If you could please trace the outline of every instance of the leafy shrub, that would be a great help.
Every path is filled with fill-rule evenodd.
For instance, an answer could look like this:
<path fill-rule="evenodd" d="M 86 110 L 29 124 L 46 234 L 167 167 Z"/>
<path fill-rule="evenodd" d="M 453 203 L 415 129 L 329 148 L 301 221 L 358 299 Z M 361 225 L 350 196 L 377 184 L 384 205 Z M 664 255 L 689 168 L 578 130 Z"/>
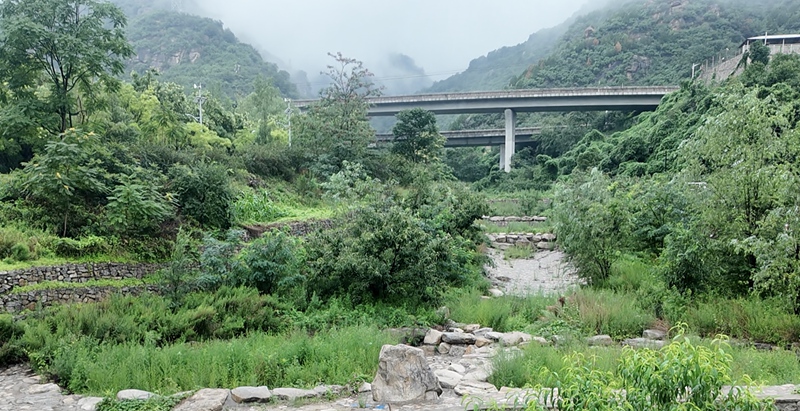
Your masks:
<path fill-rule="evenodd" d="M 58 238 L 52 241 L 53 250 L 55 254 L 61 257 L 73 258 L 78 257 L 96 256 L 109 253 L 114 248 L 115 239 L 91 235 L 77 239 L 67 238 Z"/>
<path fill-rule="evenodd" d="M 14 320 L 11 315 L 2 314 L 0 317 L 0 366 L 3 366 L 16 363 L 20 361 L 24 358 L 24 353 L 20 345 L 18 340 L 25 331 L 20 324 Z"/>
<path fill-rule="evenodd" d="M 169 172 L 169 177 L 173 180 L 171 189 L 175 192 L 179 202 L 179 207 L 182 214 L 193 219 L 206 227 L 227 229 L 230 225 L 232 218 L 231 205 L 234 198 L 227 171 L 222 165 L 211 163 L 200 162 L 190 167 L 181 165 L 173 166 Z"/>
<path fill-rule="evenodd" d="M 441 293 L 447 286 L 464 284 L 470 276 L 470 262 L 473 257 L 470 244 L 433 227 L 429 222 L 394 204 L 387 204 L 369 206 L 355 211 L 335 223 L 333 229 L 316 233 L 309 238 L 307 245 L 309 276 L 309 290 L 324 298 L 332 296 L 348 296 L 356 302 L 381 301 L 402 304 L 434 304 L 441 299 Z"/>
<path fill-rule="evenodd" d="M 271 294 L 282 288 L 287 288 L 297 284 L 302 280 L 300 259 L 295 250 L 299 249 L 297 242 L 291 237 L 283 232 L 273 231 L 266 234 L 247 245 L 239 256 L 241 263 L 233 279 L 233 284 L 253 287 L 265 294 Z"/>
<path fill-rule="evenodd" d="M 642 349 L 625 349 L 615 372 L 597 368 L 593 362 L 593 358 L 587 358 L 581 353 L 575 353 L 565 358 L 565 367 L 559 372 L 550 372 L 552 383 L 558 390 L 548 388 L 544 390 L 557 408 L 564 411 L 583 410 L 611 411 L 622 410 L 672 410 L 676 409 L 765 411 L 773 408 L 770 400 L 758 400 L 747 388 L 752 382 L 746 375 L 741 382 L 734 381 L 730 374 L 732 356 L 725 351 L 729 348 L 721 339 L 709 346 L 694 344 L 680 331 L 672 343 L 660 350 Z M 534 400 L 528 404 L 528 410 L 543 410 L 538 401 Z M 722 395 L 725 384 L 737 387 Z"/>

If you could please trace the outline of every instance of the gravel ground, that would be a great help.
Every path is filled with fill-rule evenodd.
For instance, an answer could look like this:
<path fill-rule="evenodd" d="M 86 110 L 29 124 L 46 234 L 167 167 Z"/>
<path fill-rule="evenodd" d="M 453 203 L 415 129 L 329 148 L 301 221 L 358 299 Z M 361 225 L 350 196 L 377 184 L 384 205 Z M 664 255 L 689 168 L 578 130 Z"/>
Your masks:
<path fill-rule="evenodd" d="M 572 267 L 567 263 L 565 254 L 559 250 L 551 251 L 539 250 L 530 258 L 505 260 L 502 250 L 490 249 L 489 253 L 496 266 L 487 268 L 491 282 L 507 294 L 523 296 L 534 293 L 539 293 L 549 295 L 564 294 L 579 285 L 580 281 Z"/>

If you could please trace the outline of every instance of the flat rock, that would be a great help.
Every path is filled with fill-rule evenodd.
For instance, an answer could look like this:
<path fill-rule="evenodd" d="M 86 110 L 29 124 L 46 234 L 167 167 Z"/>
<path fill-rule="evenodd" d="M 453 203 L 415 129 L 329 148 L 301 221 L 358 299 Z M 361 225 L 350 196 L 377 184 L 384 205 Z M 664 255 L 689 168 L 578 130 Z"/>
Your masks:
<path fill-rule="evenodd" d="M 454 345 L 473 345 L 476 341 L 476 336 L 472 334 L 455 332 L 448 332 L 442 334 L 442 341 L 449 344 Z"/>
<path fill-rule="evenodd" d="M 496 288 L 491 288 L 493 289 L 489 289 L 488 292 L 492 297 L 501 297 L 505 295 L 504 292 Z"/>
<path fill-rule="evenodd" d="M 467 347 L 462 345 L 452 345 L 448 353 L 451 356 L 456 357 L 460 357 L 464 356 L 467 352 Z"/>
<path fill-rule="evenodd" d="M 56 393 L 60 393 L 60 387 L 56 384 L 50 383 L 45 384 L 36 384 L 31 386 L 26 390 L 27 394 L 33 395 L 53 392 Z"/>
<path fill-rule="evenodd" d="M 493 342 L 490 340 L 485 338 L 479 337 L 476 340 L 475 344 L 478 348 L 490 345 Z"/>
<path fill-rule="evenodd" d="M 481 382 L 485 382 L 488 380 L 488 376 L 487 372 L 482 369 L 477 369 L 474 371 L 470 372 L 464 376 L 464 380 L 469 380 Z"/>
<path fill-rule="evenodd" d="M 271 391 L 272 395 L 276 397 L 281 400 L 287 400 L 302 399 L 315 398 L 319 395 L 313 390 L 311 390 L 292 388 L 276 388 Z"/>
<path fill-rule="evenodd" d="M 459 374 L 463 374 L 466 372 L 466 368 L 462 365 L 457 363 L 453 363 L 449 365 L 448 370 L 455 372 Z"/>
<path fill-rule="evenodd" d="M 621 341 L 623 346 L 629 346 L 633 348 L 642 348 L 659 349 L 665 346 L 666 342 L 662 340 L 654 340 L 643 338 L 633 338 Z"/>
<path fill-rule="evenodd" d="M 198 390 L 195 394 L 183 401 L 172 410 L 174 411 L 221 411 L 229 395 L 230 391 L 226 389 L 207 389 Z"/>
<path fill-rule="evenodd" d="M 243 403 L 260 402 L 258 403 L 268 402 L 272 396 L 268 387 L 264 386 L 253 387 L 251 386 L 245 386 L 241 387 L 238 387 L 231 390 L 231 398 L 237 403 Z"/>
<path fill-rule="evenodd" d="M 642 337 L 646 339 L 657 340 L 665 340 L 667 335 L 665 331 L 657 330 L 650 329 L 648 330 L 644 330 L 643 333 Z"/>
<path fill-rule="evenodd" d="M 612 338 L 608 335 L 598 335 L 591 337 L 587 338 L 587 344 L 590 346 L 610 346 L 615 344 Z"/>
<path fill-rule="evenodd" d="M 440 343 L 442 339 L 442 335 L 443 333 L 437 330 L 433 329 L 429 329 L 426 334 L 423 340 L 423 344 L 430 345 L 436 345 Z"/>
<path fill-rule="evenodd" d="M 119 400 L 146 400 L 156 395 L 147 391 L 135 389 L 125 389 L 127 390 L 122 390 L 117 393 L 116 398 Z"/>
<path fill-rule="evenodd" d="M 463 378 L 462 375 L 456 372 L 448 370 L 438 370 L 434 372 L 440 383 L 442 388 L 449 389 L 455 388 L 459 384 Z"/>
<path fill-rule="evenodd" d="M 77 403 L 78 408 L 82 411 L 96 411 L 98 404 L 104 400 L 100 397 L 85 397 L 78 400 Z"/>
<path fill-rule="evenodd" d="M 550 342 L 546 339 L 544 337 L 538 336 L 534 336 L 531 341 L 534 342 L 535 342 L 541 345 L 549 345 Z"/>
<path fill-rule="evenodd" d="M 549 242 L 553 242 L 556 241 L 557 237 L 555 234 L 551 233 L 546 233 L 541 236 L 543 241 Z"/>
<path fill-rule="evenodd" d="M 474 331 L 473 334 L 477 337 L 485 337 L 486 333 L 493 332 L 493 329 L 488 327 L 484 327 Z"/>
<path fill-rule="evenodd" d="M 551 242 L 542 241 L 538 243 L 536 243 L 536 247 L 541 250 L 554 250 L 555 248 L 555 243 Z"/>
<path fill-rule="evenodd" d="M 529 334 L 517 331 L 513 332 L 505 333 L 500 337 L 500 342 L 507 346 L 511 346 L 518 345 L 525 342 L 529 342 L 532 340 L 532 336 Z"/>
<path fill-rule="evenodd" d="M 464 326 L 463 330 L 467 333 L 473 333 L 481 328 L 480 324 L 468 324 Z"/>
<path fill-rule="evenodd" d="M 466 380 L 462 380 L 454 389 L 455 393 L 460 396 L 473 395 L 481 395 L 494 393 L 498 392 L 497 388 L 493 385 L 487 382 L 474 381 Z"/>
<path fill-rule="evenodd" d="M 366 382 L 365 382 L 361 384 L 358 390 L 358 393 L 372 392 L 372 387 L 370 383 Z"/>
<path fill-rule="evenodd" d="M 492 331 L 490 332 L 485 333 L 485 338 L 489 339 L 496 342 L 501 340 L 503 333 L 495 332 Z"/>

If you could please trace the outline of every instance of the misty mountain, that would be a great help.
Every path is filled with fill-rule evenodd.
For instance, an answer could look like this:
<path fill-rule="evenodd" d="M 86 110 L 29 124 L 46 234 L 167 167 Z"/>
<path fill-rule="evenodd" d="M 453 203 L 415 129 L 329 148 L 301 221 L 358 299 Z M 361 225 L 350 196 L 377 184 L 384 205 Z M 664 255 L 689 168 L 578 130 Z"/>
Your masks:
<path fill-rule="evenodd" d="M 511 88 L 534 88 L 592 86 L 652 85 L 675 84 L 690 77 L 692 65 L 723 57 L 734 58 L 737 48 L 745 38 L 765 33 L 800 33 L 800 2 L 789 0 L 767 0 L 756 2 L 740 0 L 629 0 L 609 2 L 592 10 L 586 9 L 559 25 L 535 32 L 525 43 L 499 49 L 473 60 L 467 70 L 434 84 L 428 91 L 437 92 L 483 90 Z"/>
<path fill-rule="evenodd" d="M 675 85 L 691 76 L 692 65 L 701 64 L 712 59 L 735 58 L 738 46 L 748 37 L 768 32 L 773 33 L 797 32 L 800 28 L 800 2 L 784 0 L 770 0 L 755 2 L 736 0 L 677 0 L 665 1 L 639 0 L 615 5 L 578 17 L 561 37 L 551 53 L 519 74 L 512 82 L 513 88 L 540 88 L 586 86 L 663 85 Z"/>
<path fill-rule="evenodd" d="M 162 80 L 174 82 L 189 88 L 198 83 L 217 89 L 231 98 L 238 99 L 252 92 L 255 79 L 259 76 L 272 78 L 275 85 L 286 97 L 298 97 L 298 91 L 287 72 L 279 70 L 275 64 L 264 61 L 260 53 L 251 45 L 243 43 L 219 21 L 178 12 L 163 11 L 147 12 L 131 19 L 126 32 L 136 54 L 128 63 L 127 70 L 142 73 L 153 68 L 160 73 Z"/>
<path fill-rule="evenodd" d="M 568 30 L 570 20 L 554 27 L 540 30 L 530 36 L 527 41 L 514 46 L 504 47 L 472 60 L 466 70 L 441 81 L 436 82 L 429 88 L 428 92 L 449 92 L 491 90 L 498 90 L 506 88 L 525 69 L 549 54 L 556 47 L 558 39 Z"/>

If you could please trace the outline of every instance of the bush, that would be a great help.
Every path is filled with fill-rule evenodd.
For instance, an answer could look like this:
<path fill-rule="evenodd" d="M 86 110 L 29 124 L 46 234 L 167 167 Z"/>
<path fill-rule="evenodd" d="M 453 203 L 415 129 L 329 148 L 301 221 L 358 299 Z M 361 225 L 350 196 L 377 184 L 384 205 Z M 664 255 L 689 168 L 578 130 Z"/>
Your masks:
<path fill-rule="evenodd" d="M 23 360 L 24 356 L 24 352 L 19 343 L 19 339 L 25 331 L 20 324 L 15 321 L 11 315 L 0 314 L 0 366 L 3 366 L 17 363 Z"/>
<path fill-rule="evenodd" d="M 220 164 L 200 162 L 191 167 L 180 165 L 173 166 L 168 173 L 173 183 L 171 189 L 176 193 L 182 215 L 189 217 L 206 227 L 226 229 L 231 226 L 232 216 L 231 205 L 234 197 L 226 169 Z"/>
<path fill-rule="evenodd" d="M 439 230 L 428 222 L 394 204 L 386 203 L 360 209 L 334 223 L 334 228 L 313 234 L 308 240 L 307 247 L 309 275 L 309 290 L 324 298 L 335 296 L 348 296 L 356 303 L 374 301 L 401 304 L 437 304 L 441 299 L 441 293 L 449 286 L 464 285 L 470 278 L 472 268 L 470 264 L 473 258 L 472 245 L 461 239 Z"/>
<path fill-rule="evenodd" d="M 92 235 L 77 239 L 67 238 L 59 238 L 54 240 L 52 244 L 53 250 L 55 254 L 61 257 L 71 258 L 99 256 L 111 252 L 114 247 L 116 240 Z"/>

